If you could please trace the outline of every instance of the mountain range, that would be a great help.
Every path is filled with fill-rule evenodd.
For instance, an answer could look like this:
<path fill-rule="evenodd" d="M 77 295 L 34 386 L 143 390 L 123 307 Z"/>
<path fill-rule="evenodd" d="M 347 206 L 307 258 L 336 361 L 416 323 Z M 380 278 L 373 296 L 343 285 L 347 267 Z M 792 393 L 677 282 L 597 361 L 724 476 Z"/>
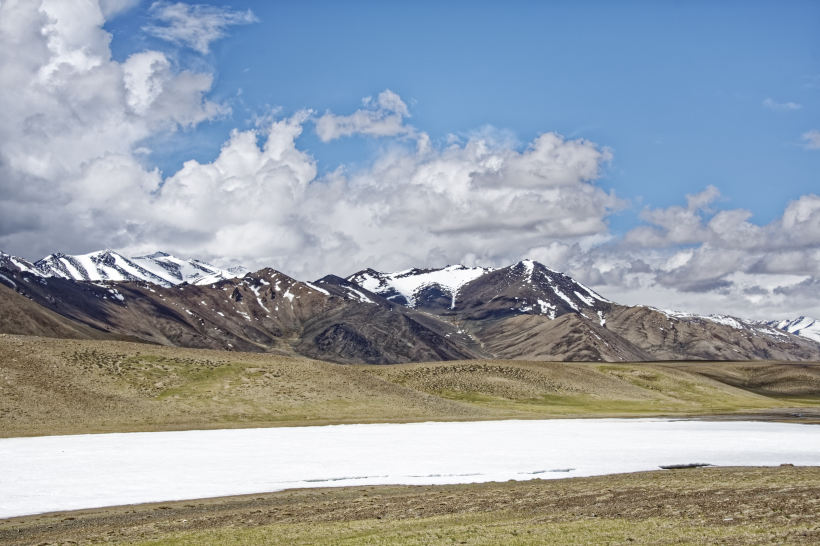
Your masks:
<path fill-rule="evenodd" d="M 164 252 L 129 258 L 109 250 L 78 256 L 54 254 L 34 263 L 0 252 L 0 332 L 55 337 L 130 340 L 174 346 L 300 355 L 340 363 L 390 363 L 491 358 L 564 361 L 747 360 L 820 360 L 820 322 L 803 317 L 790 321 L 761 322 L 720 315 L 702 316 L 647 307 L 618 305 L 566 275 L 528 259 L 503 268 L 452 266 L 439 269 L 413 269 L 392 273 L 364 270 L 344 278 L 332 274 L 312 282 L 302 282 L 269 268 L 253 272 L 243 268 L 220 269 L 198 260 L 182 260 Z"/>

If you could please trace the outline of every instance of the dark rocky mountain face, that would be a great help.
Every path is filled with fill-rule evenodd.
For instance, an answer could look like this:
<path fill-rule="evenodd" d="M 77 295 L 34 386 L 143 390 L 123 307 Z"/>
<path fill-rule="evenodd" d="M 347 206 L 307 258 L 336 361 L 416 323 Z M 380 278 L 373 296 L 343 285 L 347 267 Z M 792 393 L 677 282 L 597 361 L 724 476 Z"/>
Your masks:
<path fill-rule="evenodd" d="M 566 314 L 577 314 L 602 325 L 605 321 L 605 316 L 612 307 L 612 303 L 565 275 L 551 270 L 536 262 L 524 261 L 505 268 L 492 271 L 464 285 L 456 296 L 454 308 L 448 311 L 465 320 L 496 320 L 527 314 L 555 319 Z"/>
<path fill-rule="evenodd" d="M 341 363 L 389 363 L 486 358 L 592 361 L 636 361 L 674 359 L 759 359 L 820 360 L 820 343 L 761 324 L 724 317 L 675 316 L 651 308 L 621 306 L 606 299 L 567 276 L 528 260 L 498 270 L 456 266 L 440 269 L 416 269 L 390 274 L 366 270 L 344 279 L 332 275 L 311 283 L 301 282 L 269 268 L 237 278 L 215 278 L 213 283 L 162 285 L 143 281 L 89 282 L 40 275 L 27 263 L 0 253 L 0 283 L 5 286 L 0 298 L 0 332 L 100 339 L 133 339 L 164 345 L 300 355 Z M 33 320 L 13 319 L 23 313 Z"/>
<path fill-rule="evenodd" d="M 345 279 L 331 275 L 319 280 L 314 284 L 337 297 L 347 297 L 349 303 L 327 313 L 319 314 L 305 322 L 300 338 L 294 347 L 302 354 L 331 361 L 349 363 L 392 363 L 470 359 L 484 356 L 475 342 L 461 340 L 456 327 L 448 322 L 442 321 L 371 292 Z"/>

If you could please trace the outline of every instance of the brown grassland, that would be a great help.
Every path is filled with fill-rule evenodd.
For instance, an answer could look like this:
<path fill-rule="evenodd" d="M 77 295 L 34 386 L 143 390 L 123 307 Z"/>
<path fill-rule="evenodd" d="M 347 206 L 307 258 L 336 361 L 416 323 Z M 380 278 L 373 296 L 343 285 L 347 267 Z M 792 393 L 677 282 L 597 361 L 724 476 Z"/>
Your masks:
<path fill-rule="evenodd" d="M 531 362 L 511 360 L 482 360 L 378 366 L 346 366 L 298 357 L 177 348 L 129 342 L 57 339 L 0 334 L 0 437 L 87 433 L 410 421 L 678 415 L 685 416 L 743 415 L 747 418 L 788 418 L 799 412 L 804 422 L 817 417 L 820 406 L 820 364 L 765 362 L 679 362 L 618 364 Z"/>

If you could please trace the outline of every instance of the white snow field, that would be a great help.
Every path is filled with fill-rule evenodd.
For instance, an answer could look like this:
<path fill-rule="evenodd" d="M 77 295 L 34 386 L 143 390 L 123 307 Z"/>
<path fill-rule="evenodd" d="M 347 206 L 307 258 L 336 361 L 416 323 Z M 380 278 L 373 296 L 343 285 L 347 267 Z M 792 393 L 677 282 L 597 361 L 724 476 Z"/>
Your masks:
<path fill-rule="evenodd" d="M 575 477 L 658 469 L 659 465 L 702 463 L 718 465 L 820 465 L 820 426 L 756 422 L 679 421 L 664 419 L 570 419 L 479 422 L 444 422 L 171 432 L 107 434 L 0 439 L 0 518 L 48 512 L 116 505 L 268 492 L 291 488 L 387 484 L 437 484 Z"/>

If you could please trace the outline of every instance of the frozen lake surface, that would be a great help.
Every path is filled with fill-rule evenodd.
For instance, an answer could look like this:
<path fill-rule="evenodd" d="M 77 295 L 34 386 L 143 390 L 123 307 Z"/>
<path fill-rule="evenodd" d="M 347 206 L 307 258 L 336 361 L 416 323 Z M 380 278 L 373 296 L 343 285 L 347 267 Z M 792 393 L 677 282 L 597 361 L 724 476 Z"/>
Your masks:
<path fill-rule="evenodd" d="M 584 419 L 353 425 L 314 427 L 111 434 L 0 439 L 0 517 L 106 506 L 267 492 L 292 488 L 388 484 L 437 484 L 575 477 L 658 469 L 661 464 L 706 463 L 723 466 L 807 465 L 820 465 L 820 426 L 756 422 L 714 422 L 659 419 Z"/>

